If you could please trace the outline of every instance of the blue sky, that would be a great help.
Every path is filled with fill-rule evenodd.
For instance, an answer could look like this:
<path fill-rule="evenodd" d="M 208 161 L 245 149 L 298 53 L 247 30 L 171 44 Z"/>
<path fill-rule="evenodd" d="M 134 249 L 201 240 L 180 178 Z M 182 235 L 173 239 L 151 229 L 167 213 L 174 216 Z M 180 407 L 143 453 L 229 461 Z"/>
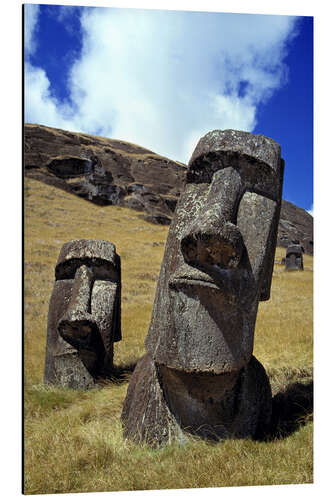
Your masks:
<path fill-rule="evenodd" d="M 232 128 L 264 134 L 280 142 L 286 163 L 283 198 L 307 210 L 313 209 L 313 18 L 267 15 L 190 12 L 77 7 L 33 4 L 25 6 L 25 121 L 134 142 L 176 160 L 187 162 L 194 147 L 200 137 L 210 130 Z"/>

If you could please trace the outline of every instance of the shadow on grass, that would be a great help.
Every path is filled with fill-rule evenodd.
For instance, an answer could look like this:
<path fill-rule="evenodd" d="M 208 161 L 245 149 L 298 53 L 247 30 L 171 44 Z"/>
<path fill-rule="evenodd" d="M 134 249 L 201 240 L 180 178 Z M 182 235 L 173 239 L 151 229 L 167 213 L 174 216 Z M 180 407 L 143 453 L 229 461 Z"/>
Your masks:
<path fill-rule="evenodd" d="M 117 384 L 117 385 L 128 382 L 137 364 L 138 360 L 126 364 L 122 364 L 118 366 L 114 365 L 113 368 L 112 374 L 109 376 L 102 377 L 96 380 L 100 386 L 107 385 L 111 383 Z"/>
<path fill-rule="evenodd" d="M 279 392 L 273 397 L 272 404 L 272 418 L 270 435 L 267 440 L 282 439 L 290 435 L 308 422 L 312 420 L 313 412 L 313 380 L 306 383 L 295 382 L 288 385 L 284 390 Z"/>

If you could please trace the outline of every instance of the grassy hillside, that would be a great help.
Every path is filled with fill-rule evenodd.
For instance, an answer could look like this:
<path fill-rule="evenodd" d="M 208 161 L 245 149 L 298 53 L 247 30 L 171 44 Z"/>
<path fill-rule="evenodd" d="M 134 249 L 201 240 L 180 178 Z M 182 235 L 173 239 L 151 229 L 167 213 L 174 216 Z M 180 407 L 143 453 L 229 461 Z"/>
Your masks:
<path fill-rule="evenodd" d="M 31 179 L 25 179 L 25 326 L 24 339 L 25 361 L 25 494 L 208 487 L 218 486 L 308 483 L 313 481 L 312 423 L 311 414 L 312 372 L 313 258 L 304 256 L 304 272 L 285 273 L 283 266 L 275 264 L 270 301 L 260 304 L 256 329 L 254 353 L 269 373 L 274 396 L 273 405 L 277 430 L 270 441 L 228 440 L 215 445 L 193 438 L 186 446 L 172 445 L 157 451 L 122 440 L 120 416 L 131 367 L 144 352 L 143 344 L 147 331 L 168 227 L 153 225 L 141 219 L 135 211 L 115 206 L 99 207 L 68 193 Z M 122 341 L 115 344 L 115 363 L 125 375 L 119 380 L 88 392 L 46 387 L 42 383 L 44 364 L 48 305 L 54 282 L 54 268 L 61 246 L 69 240 L 80 238 L 104 239 L 115 243 L 122 265 Z M 285 249 L 277 248 L 276 261 L 285 255 Z"/>

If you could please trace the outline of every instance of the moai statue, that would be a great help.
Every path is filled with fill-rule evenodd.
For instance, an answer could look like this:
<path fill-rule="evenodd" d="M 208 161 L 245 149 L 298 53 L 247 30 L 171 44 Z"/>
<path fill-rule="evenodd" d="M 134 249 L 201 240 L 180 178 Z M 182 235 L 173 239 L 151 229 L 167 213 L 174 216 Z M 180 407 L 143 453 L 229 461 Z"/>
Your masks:
<path fill-rule="evenodd" d="M 130 381 L 122 412 L 124 435 L 137 442 L 146 441 L 154 447 L 173 440 L 184 441 L 189 433 L 211 439 L 252 436 L 262 438 L 269 428 L 271 415 L 271 388 L 264 368 L 252 354 L 258 300 L 269 300 L 280 209 L 284 162 L 280 157 L 280 145 L 264 136 L 233 130 L 215 130 L 202 137 L 192 155 L 188 168 L 185 190 L 178 202 L 168 236 L 154 303 L 149 331 L 145 343 L 147 353 L 138 363 Z"/>
<path fill-rule="evenodd" d="M 111 242 L 81 239 L 68 242 L 61 249 L 55 269 L 55 283 L 49 306 L 44 382 L 68 387 L 88 389 L 94 386 L 96 379 L 111 376 L 113 369 L 113 343 L 121 340 L 121 273 L 120 258 L 117 254 L 115 247 Z"/>
<path fill-rule="evenodd" d="M 291 245 L 288 246 L 286 250 L 285 266 L 285 270 L 287 271 L 296 270 L 302 270 L 304 269 L 303 264 L 303 254 L 304 250 L 302 246 L 300 245 L 299 240 L 294 240 Z"/>

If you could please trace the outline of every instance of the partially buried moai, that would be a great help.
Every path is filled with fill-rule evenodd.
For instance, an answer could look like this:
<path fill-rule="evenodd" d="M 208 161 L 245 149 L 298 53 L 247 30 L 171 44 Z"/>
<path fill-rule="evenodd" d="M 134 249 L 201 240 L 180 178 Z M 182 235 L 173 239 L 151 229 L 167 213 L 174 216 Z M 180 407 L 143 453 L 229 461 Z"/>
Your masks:
<path fill-rule="evenodd" d="M 291 245 L 288 246 L 286 250 L 285 267 L 286 271 L 298 270 L 302 270 L 304 269 L 303 264 L 303 254 L 304 250 L 302 246 L 300 244 L 298 240 L 294 240 Z"/>
<path fill-rule="evenodd" d="M 113 343 L 121 340 L 121 273 L 120 258 L 117 254 L 115 246 L 111 242 L 81 239 L 68 242 L 61 249 L 55 269 L 55 282 L 50 301 L 48 319 L 44 382 L 69 387 L 87 389 L 93 387 L 98 378 L 111 376 L 113 371 Z"/>
<path fill-rule="evenodd" d="M 147 353 L 138 363 L 130 381 L 122 413 L 124 435 L 138 442 L 146 441 L 156 446 L 174 440 L 184 441 L 188 433 L 212 439 L 231 437 L 263 437 L 269 429 L 271 414 L 271 388 L 264 368 L 252 354 L 258 302 L 269 298 L 280 209 L 284 162 L 281 158 L 279 144 L 267 137 L 234 130 L 215 130 L 201 138 L 189 162 L 185 190 L 179 200 L 169 232 L 159 278 L 149 331 L 145 343 Z"/>

